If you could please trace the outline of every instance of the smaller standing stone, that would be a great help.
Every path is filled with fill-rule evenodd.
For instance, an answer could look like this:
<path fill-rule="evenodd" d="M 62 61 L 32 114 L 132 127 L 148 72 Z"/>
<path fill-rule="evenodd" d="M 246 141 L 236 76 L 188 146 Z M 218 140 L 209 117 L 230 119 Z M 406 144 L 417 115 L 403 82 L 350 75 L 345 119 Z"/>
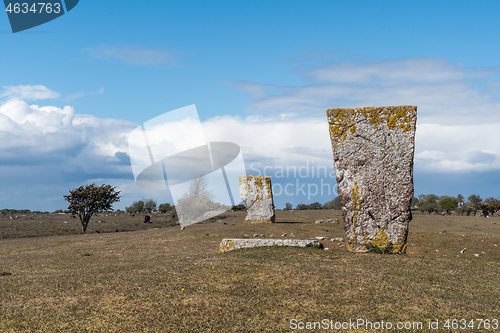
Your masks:
<path fill-rule="evenodd" d="M 275 222 L 275 209 L 273 199 L 271 182 L 270 177 L 249 175 L 251 176 L 240 176 L 239 181 L 240 195 L 244 202 L 247 208 L 247 215 L 244 222 L 259 223 L 271 223 Z"/>

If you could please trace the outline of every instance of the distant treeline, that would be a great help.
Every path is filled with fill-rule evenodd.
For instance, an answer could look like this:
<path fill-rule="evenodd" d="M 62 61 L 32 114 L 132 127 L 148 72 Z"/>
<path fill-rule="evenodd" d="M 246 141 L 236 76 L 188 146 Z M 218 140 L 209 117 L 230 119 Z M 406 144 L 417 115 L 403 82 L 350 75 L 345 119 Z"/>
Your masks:
<path fill-rule="evenodd" d="M 283 210 L 293 210 L 291 209 L 300 210 L 316 210 L 320 209 L 339 210 L 341 209 L 340 201 L 338 197 L 336 197 L 336 198 L 323 204 L 316 202 L 306 205 L 308 204 L 298 204 L 294 209 L 292 204 L 290 203 L 286 203 L 285 205 L 285 209 Z"/>
<path fill-rule="evenodd" d="M 48 212 L 34 211 L 30 211 L 29 209 L 18 210 L 16 209 L 2 209 L 1 212 L 4 215 L 24 214 L 37 214 L 50 213 Z"/>
<path fill-rule="evenodd" d="M 428 194 L 426 195 L 422 194 L 412 200 L 412 207 L 421 211 L 430 213 L 437 212 L 448 212 L 455 211 L 456 213 L 469 215 L 479 210 L 484 210 L 493 213 L 500 210 L 500 202 L 499 198 L 489 197 L 483 200 L 480 195 L 473 194 L 466 198 L 459 193 L 456 197 L 448 196 L 438 196 L 434 194 Z"/>

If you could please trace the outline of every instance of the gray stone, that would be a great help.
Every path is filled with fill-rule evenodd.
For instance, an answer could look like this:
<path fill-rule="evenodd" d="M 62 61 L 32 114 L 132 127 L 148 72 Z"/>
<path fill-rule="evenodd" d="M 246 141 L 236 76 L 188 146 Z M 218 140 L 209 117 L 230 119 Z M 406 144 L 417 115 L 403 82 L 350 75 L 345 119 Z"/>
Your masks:
<path fill-rule="evenodd" d="M 289 235 L 293 238 L 294 238 L 298 237 L 293 233 L 292 233 Z"/>
<path fill-rule="evenodd" d="M 307 240 L 273 239 L 223 239 L 220 245 L 220 252 L 225 252 L 234 250 L 238 249 L 249 248 L 261 247 L 280 246 L 303 247 L 310 247 L 323 248 L 322 243 L 316 240 Z"/>
<path fill-rule="evenodd" d="M 244 222 L 259 223 L 271 223 L 275 222 L 275 209 L 273 199 L 271 182 L 270 177 L 249 175 L 251 176 L 239 176 L 239 182 L 240 196 L 245 203 L 247 210 L 247 214 Z"/>
<path fill-rule="evenodd" d="M 316 224 L 324 223 L 324 220 L 319 220 L 315 221 L 315 225 Z"/>
<path fill-rule="evenodd" d="M 325 222 L 326 223 L 333 223 L 338 224 L 338 220 L 336 219 L 330 219 Z"/>
<path fill-rule="evenodd" d="M 413 173 L 414 139 L 416 126 L 417 106 L 389 106 L 348 109 L 331 109 L 327 111 L 339 197 L 341 205 L 348 249 L 362 253 L 367 249 L 378 252 L 391 253 L 405 252 L 407 243 L 408 225 L 412 218 L 410 205 L 413 194 Z"/>
<path fill-rule="evenodd" d="M 344 240 L 344 238 L 340 237 L 336 238 L 329 239 L 331 240 L 329 241 L 336 242 L 343 242 Z"/>

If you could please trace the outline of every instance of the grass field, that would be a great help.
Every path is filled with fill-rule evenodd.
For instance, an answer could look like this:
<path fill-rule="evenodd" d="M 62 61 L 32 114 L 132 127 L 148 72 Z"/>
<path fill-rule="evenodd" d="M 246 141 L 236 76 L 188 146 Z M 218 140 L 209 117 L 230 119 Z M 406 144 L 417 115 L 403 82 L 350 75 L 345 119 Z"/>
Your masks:
<path fill-rule="evenodd" d="M 140 216 L 98 216 L 89 223 L 89 233 L 83 235 L 78 220 L 68 221 L 69 217 L 49 215 L 41 222 L 36 219 L 0 220 L 0 272 L 0 332 L 311 332 L 332 332 L 336 329 L 292 329 L 290 321 L 317 322 L 326 319 L 335 322 L 363 319 L 373 322 L 423 322 L 422 330 L 417 326 L 403 331 L 429 331 L 428 322 L 439 320 L 439 331 L 448 331 L 443 327 L 447 319 L 489 319 L 499 319 L 500 299 L 500 218 L 426 215 L 415 214 L 410 226 L 408 251 L 406 255 L 391 255 L 350 253 L 339 242 L 323 241 L 328 250 L 309 248 L 260 248 L 219 253 L 219 243 L 223 238 L 257 234 L 266 236 L 295 233 L 300 240 L 322 235 L 328 238 L 344 237 L 342 226 L 337 224 L 314 224 L 317 219 L 340 218 L 339 211 L 299 211 L 292 216 L 290 212 L 278 211 L 276 224 L 243 224 L 245 212 L 229 212 L 211 222 L 189 226 L 182 230 L 170 220 L 161 220 L 159 215 L 153 217 L 154 224 L 143 224 Z M 488 331 L 474 321 L 475 328 L 455 329 L 450 331 Z M 362 332 L 364 327 L 341 331 Z M 145 229 L 129 232 L 135 227 Z M 17 229 L 13 223 L 21 221 Z M 18 238 L 24 235 L 37 237 Z"/>

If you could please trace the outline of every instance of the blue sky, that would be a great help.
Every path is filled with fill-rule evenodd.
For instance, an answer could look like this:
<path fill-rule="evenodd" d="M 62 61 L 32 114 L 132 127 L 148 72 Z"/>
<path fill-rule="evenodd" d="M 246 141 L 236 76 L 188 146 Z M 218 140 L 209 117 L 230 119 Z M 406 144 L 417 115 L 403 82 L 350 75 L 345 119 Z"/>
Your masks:
<path fill-rule="evenodd" d="M 62 197 L 68 190 L 93 181 L 113 184 L 122 190 L 122 200 L 115 208 L 123 208 L 135 200 L 154 196 L 159 202 L 171 200 L 168 194 L 149 192 L 136 186 L 125 154 L 127 134 L 139 124 L 168 111 L 194 104 L 204 125 L 210 129 L 210 138 L 238 143 L 242 149 L 249 174 L 270 165 L 275 172 L 285 166 L 333 166 L 331 147 L 328 138 L 325 112 L 327 108 L 411 104 L 419 106 L 415 162 L 415 194 L 430 193 L 467 196 L 473 193 L 498 197 L 500 159 L 499 136 L 500 52 L 498 15 L 500 4 L 496 1 L 418 1 L 191 1 L 109 2 L 82 0 L 71 12 L 41 26 L 13 35 L 6 14 L 0 15 L 0 170 L 0 207 L 51 210 L 67 207 Z M 275 205 L 282 208 L 287 201 L 295 204 L 329 200 L 329 195 L 299 196 L 277 196 Z M 294 183 L 297 179 L 273 177 L 276 184 Z M 310 184 L 321 182 L 320 178 L 307 180 Z"/>

